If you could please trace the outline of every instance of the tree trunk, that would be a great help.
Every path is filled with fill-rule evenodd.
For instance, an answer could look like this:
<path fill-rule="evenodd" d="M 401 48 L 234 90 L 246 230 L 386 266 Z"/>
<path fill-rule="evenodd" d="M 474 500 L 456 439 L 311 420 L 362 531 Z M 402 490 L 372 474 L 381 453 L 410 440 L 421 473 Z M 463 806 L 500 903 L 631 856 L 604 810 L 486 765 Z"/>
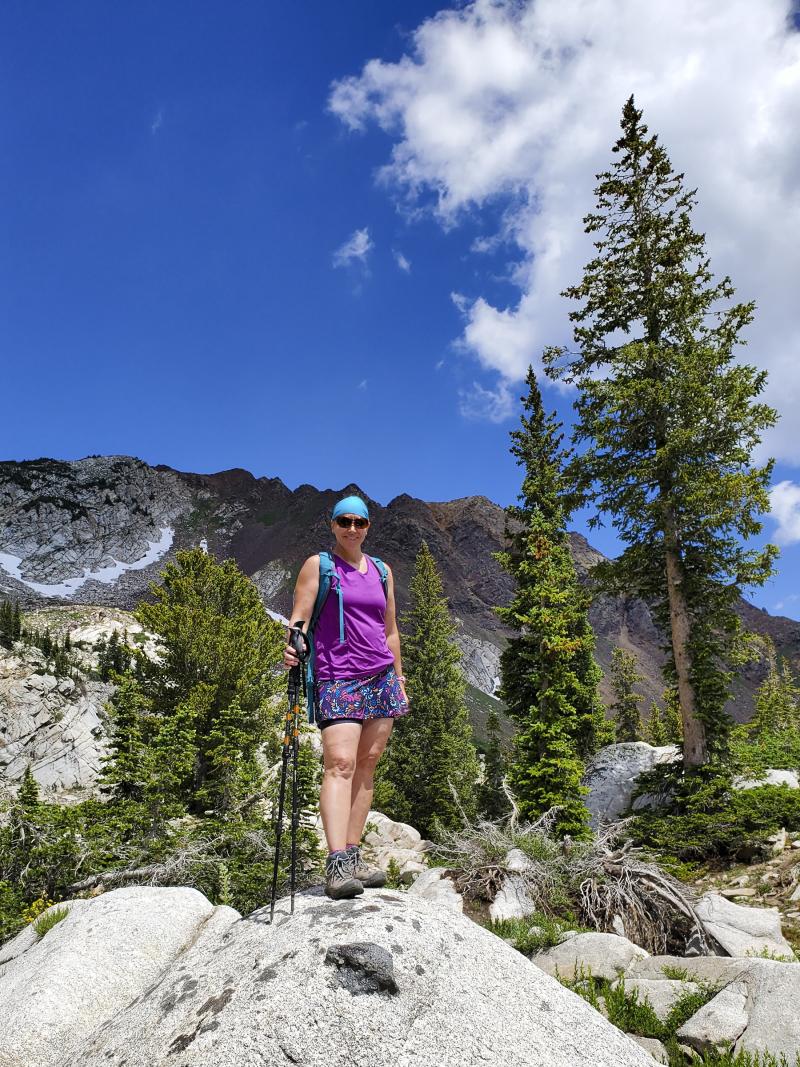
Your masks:
<path fill-rule="evenodd" d="M 671 625 L 671 636 L 678 683 L 678 690 L 683 728 L 684 764 L 697 767 L 708 762 L 708 752 L 704 725 L 697 715 L 697 697 L 690 678 L 692 662 L 688 646 L 690 635 L 690 619 L 688 606 L 681 588 L 681 564 L 676 551 L 668 549 L 666 553 L 666 573 Z"/>

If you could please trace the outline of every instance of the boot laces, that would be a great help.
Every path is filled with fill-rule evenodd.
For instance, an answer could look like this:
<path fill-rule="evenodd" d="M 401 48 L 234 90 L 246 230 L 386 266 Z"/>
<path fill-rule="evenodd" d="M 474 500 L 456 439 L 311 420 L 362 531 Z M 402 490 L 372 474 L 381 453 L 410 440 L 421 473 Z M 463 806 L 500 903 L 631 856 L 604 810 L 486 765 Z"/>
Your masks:
<path fill-rule="evenodd" d="M 326 868 L 326 875 L 328 879 L 339 880 L 345 880 L 351 877 L 351 857 L 345 852 L 342 852 L 328 857 Z"/>

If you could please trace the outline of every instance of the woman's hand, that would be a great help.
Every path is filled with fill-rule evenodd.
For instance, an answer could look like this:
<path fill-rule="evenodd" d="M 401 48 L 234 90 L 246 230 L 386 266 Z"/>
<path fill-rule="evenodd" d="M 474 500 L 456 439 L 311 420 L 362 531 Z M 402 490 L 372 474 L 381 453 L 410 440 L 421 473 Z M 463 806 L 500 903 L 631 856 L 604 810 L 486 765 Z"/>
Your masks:
<path fill-rule="evenodd" d="M 283 670 L 288 670 L 298 665 L 299 661 L 298 657 L 291 645 L 287 643 L 284 650 L 283 665 Z"/>

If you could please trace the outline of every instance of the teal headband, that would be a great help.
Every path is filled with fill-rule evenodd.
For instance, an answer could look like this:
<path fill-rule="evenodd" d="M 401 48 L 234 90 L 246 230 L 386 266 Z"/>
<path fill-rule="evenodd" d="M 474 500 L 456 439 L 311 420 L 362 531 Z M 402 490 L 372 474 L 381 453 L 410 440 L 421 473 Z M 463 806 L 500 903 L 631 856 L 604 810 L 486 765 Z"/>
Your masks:
<path fill-rule="evenodd" d="M 369 515 L 366 503 L 360 497 L 352 495 L 341 500 L 335 505 L 332 516 L 334 520 L 341 515 L 348 514 L 359 516 L 369 521 Z"/>

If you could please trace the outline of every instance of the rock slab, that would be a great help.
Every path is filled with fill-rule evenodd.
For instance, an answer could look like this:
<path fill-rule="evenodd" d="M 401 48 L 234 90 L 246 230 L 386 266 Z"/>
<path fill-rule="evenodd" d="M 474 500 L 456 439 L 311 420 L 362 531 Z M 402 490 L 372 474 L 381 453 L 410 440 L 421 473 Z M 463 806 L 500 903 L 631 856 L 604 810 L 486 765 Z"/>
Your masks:
<path fill-rule="evenodd" d="M 675 1032 L 678 1040 L 701 1052 L 709 1051 L 716 1046 L 732 1045 L 741 1035 L 747 1026 L 749 1017 L 747 1009 L 748 989 L 746 984 L 734 982 L 727 986 L 701 1008 Z"/>
<path fill-rule="evenodd" d="M 371 889 L 355 901 L 330 902 L 319 890 L 299 894 L 293 916 L 287 900 L 279 902 L 273 926 L 266 908 L 242 919 L 201 899 L 183 932 L 195 931 L 177 953 L 179 916 L 171 906 L 169 894 L 196 894 L 188 890 L 145 890 L 161 896 L 161 907 L 147 910 L 152 928 L 144 931 L 128 906 L 116 929 L 126 937 L 121 952 L 99 916 L 111 913 L 120 890 L 84 903 L 48 957 L 60 975 L 67 973 L 59 958 L 77 938 L 82 954 L 69 959 L 72 984 L 59 981 L 32 956 L 50 938 L 14 957 L 17 981 L 26 981 L 41 1003 L 58 1003 L 62 1021 L 34 1057 L 6 1061 L 28 1067 L 251 1067 L 284 1064 L 315 1067 L 508 1067 L 646 1067 L 653 1059 L 584 1002 L 499 939 L 470 920 L 405 893 Z M 13 1029 L 2 1034 L 20 1044 L 43 1030 L 31 1001 L 19 1005 Z M 83 1018 L 85 990 L 104 1003 L 90 1021 Z M 106 978 L 112 959 L 128 983 L 108 989 Z M 65 1024 L 80 1018 L 83 1040 Z M 161 937 L 153 938 L 155 913 L 163 925 Z"/>
<path fill-rule="evenodd" d="M 718 957 L 699 957 L 691 959 L 668 957 L 652 957 L 633 963 L 626 975 L 626 984 L 631 978 L 657 979 L 663 976 L 663 967 L 684 967 L 690 979 L 726 987 L 739 982 L 748 988 L 748 1024 L 734 1048 L 751 1053 L 768 1051 L 777 1057 L 783 1053 L 791 1064 L 800 1052 L 800 966 L 766 959 Z"/>
<path fill-rule="evenodd" d="M 188 888 L 165 888 L 127 887 L 90 900 L 78 900 L 69 905 L 69 913 L 39 940 L 30 926 L 0 949 L 0 1014 L 0 1063 L 5 1067 L 47 1067 L 65 1052 L 70 1056 L 79 1043 L 147 989 L 185 948 L 216 912 L 227 916 L 229 921 L 239 916 L 232 908 L 216 908 L 198 891 Z"/>
<path fill-rule="evenodd" d="M 776 908 L 753 908 L 741 906 L 718 894 L 706 894 L 697 903 L 696 912 L 710 934 L 731 957 L 759 956 L 763 952 L 795 959 L 792 948 L 782 935 L 780 914 Z"/>
<path fill-rule="evenodd" d="M 653 1057 L 658 1063 L 665 1064 L 669 1064 L 669 1055 L 664 1045 L 659 1040 L 635 1035 L 630 1035 L 632 1039 Z"/>
<path fill-rule="evenodd" d="M 678 750 L 676 746 L 652 746 L 644 742 L 627 742 L 608 746 L 600 750 L 587 764 L 581 783 L 591 791 L 584 801 L 590 813 L 590 822 L 593 829 L 604 823 L 615 822 L 629 805 L 640 774 L 653 769 L 658 764 L 669 762 L 677 758 Z M 644 798 L 640 798 L 633 807 L 640 807 Z"/>
<path fill-rule="evenodd" d="M 645 959 L 650 954 L 624 937 L 608 933 L 582 933 L 570 938 L 559 945 L 533 953 L 531 959 L 533 963 L 550 975 L 572 980 L 574 975 L 580 976 L 581 970 L 587 975 L 590 970 L 593 977 L 617 980 L 635 961 Z"/>

